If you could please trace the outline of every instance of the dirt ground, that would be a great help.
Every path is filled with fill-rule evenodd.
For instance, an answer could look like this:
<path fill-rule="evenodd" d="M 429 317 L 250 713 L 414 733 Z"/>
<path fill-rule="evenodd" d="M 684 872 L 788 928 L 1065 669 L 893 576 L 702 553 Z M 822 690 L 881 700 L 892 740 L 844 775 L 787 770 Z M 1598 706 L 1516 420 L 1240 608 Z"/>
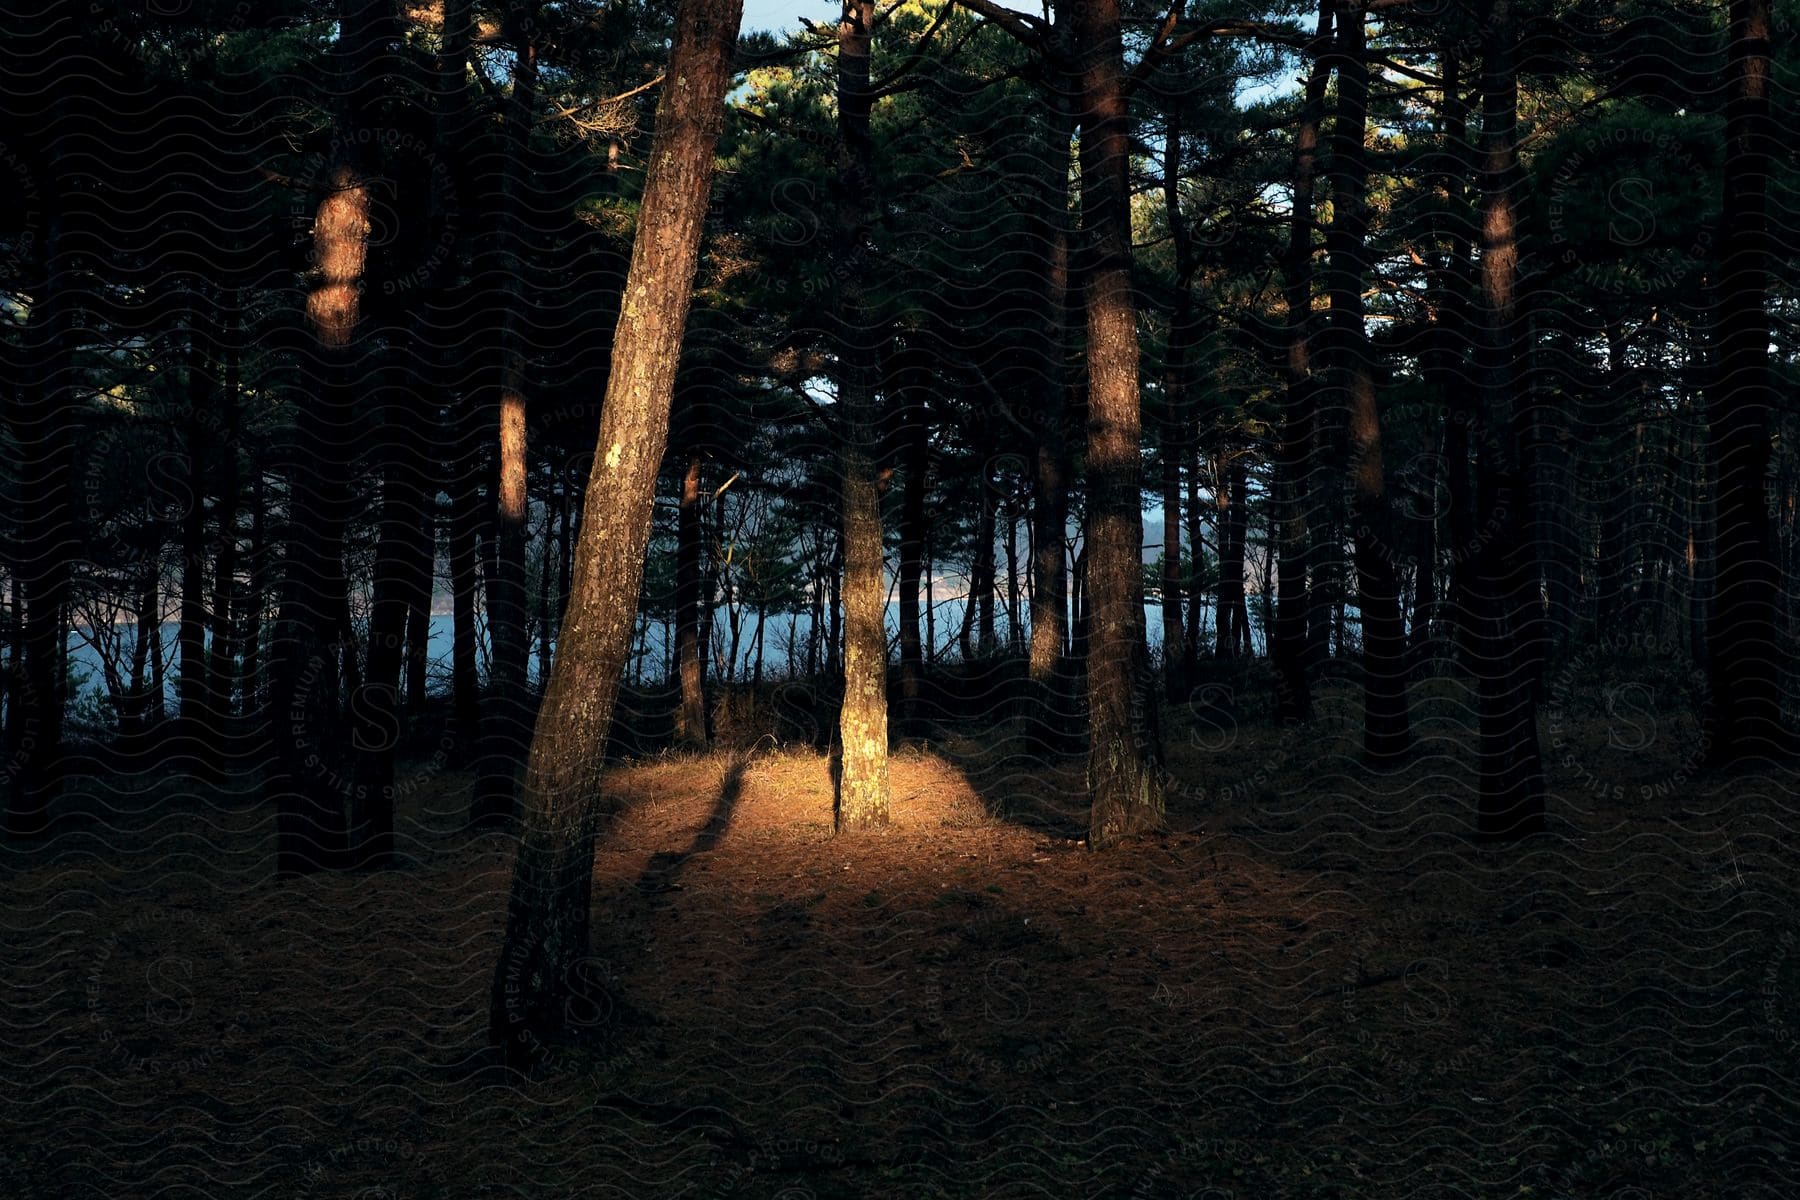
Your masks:
<path fill-rule="evenodd" d="M 594 1035 L 525 1084 L 478 1072 L 510 861 L 505 838 L 455 832 L 470 780 L 420 767 L 406 778 L 403 869 L 273 884 L 273 819 L 250 787 L 199 790 L 177 777 L 86 780 L 83 820 L 45 846 L 0 857 L 1 1197 L 878 1197 L 1679 1197 L 1691 1199 L 1799 1196 L 1800 950 L 1792 776 L 1717 776 L 1698 769 L 1691 720 L 1624 704 L 1607 713 L 1551 698 L 1545 734 L 1554 795 L 1551 834 L 1509 850 L 1474 846 L 1467 697 L 1436 683 L 1417 692 L 1420 752 L 1403 771 L 1376 777 L 1357 763 L 1354 694 L 1328 689 L 1316 724 L 1289 734 L 1235 718 L 1227 701 L 1183 711 L 1168 727 L 1170 831 L 1097 856 L 1084 850 L 1081 763 L 1043 766 L 1026 727 L 994 728 L 908 744 L 893 761 L 894 826 L 870 837 L 833 838 L 827 763 L 809 750 L 643 761 L 608 777 L 624 807 L 596 856 L 594 974 L 619 1002 L 570 1016 Z"/>

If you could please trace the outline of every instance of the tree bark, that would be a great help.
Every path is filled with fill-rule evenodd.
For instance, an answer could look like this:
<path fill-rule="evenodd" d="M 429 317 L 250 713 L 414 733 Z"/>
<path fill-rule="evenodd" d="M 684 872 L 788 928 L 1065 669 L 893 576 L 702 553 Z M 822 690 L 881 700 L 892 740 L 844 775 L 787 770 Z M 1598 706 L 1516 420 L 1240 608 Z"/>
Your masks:
<path fill-rule="evenodd" d="M 984 462 L 980 472 L 977 520 L 972 567 L 973 588 L 972 601 L 976 612 L 974 648 L 975 657 L 989 659 L 996 650 L 995 602 L 997 573 L 995 550 L 996 528 L 996 490 L 993 485 L 991 463 Z"/>
<path fill-rule="evenodd" d="M 681 745 L 702 749 L 709 743 L 704 692 L 704 669 L 700 641 L 700 608 L 702 535 L 701 524 L 701 456 L 697 448 L 688 453 L 678 511 L 675 614 L 679 668 L 680 700 L 676 715 L 676 736 Z"/>
<path fill-rule="evenodd" d="M 1412 739 L 1406 690 L 1408 662 L 1396 564 L 1397 525 L 1388 504 L 1372 347 L 1366 333 L 1362 293 L 1368 274 L 1368 165 L 1365 145 L 1369 86 L 1365 26 L 1362 11 L 1345 11 L 1337 29 L 1338 104 L 1334 122 L 1331 178 L 1333 217 L 1325 237 L 1329 256 L 1328 297 L 1332 337 L 1328 362 L 1340 397 L 1335 403 L 1348 417 L 1348 471 L 1352 497 L 1351 525 L 1362 632 L 1365 758 L 1374 766 L 1393 766 L 1410 748 Z"/>
<path fill-rule="evenodd" d="M 350 829 L 351 865 L 380 868 L 393 865 L 395 824 L 394 784 L 396 759 L 401 732 L 400 682 L 407 651 L 409 615 L 429 605 L 431 570 L 419 533 L 427 493 L 421 451 L 414 441 L 415 416 L 406 405 L 416 397 L 409 387 L 402 401 L 393 401 L 380 449 L 381 499 L 366 672 L 351 701 L 353 745 L 358 755 L 358 777 Z"/>
<path fill-rule="evenodd" d="M 209 707 L 205 740 L 222 762 L 227 750 L 226 726 L 235 713 L 237 630 L 234 618 L 238 561 L 238 525 L 240 502 L 238 451 L 242 321 L 241 294 L 235 287 L 228 293 L 223 312 L 223 375 L 220 399 L 221 427 L 215 512 L 218 529 L 212 590 L 211 643 L 207 667 Z"/>
<path fill-rule="evenodd" d="M 1087 661 L 1090 726 L 1088 779 L 1091 801 L 1089 847 L 1098 849 L 1162 824 L 1165 808 L 1154 697 L 1147 692 L 1139 449 L 1140 440 L 1139 353 L 1136 310 L 1130 281 L 1129 124 L 1123 88 L 1120 12 L 1117 0 L 1093 0 L 1074 9 L 1072 33 L 1082 52 L 1081 99 L 1083 216 L 1091 265 L 1086 278 L 1088 401 L 1088 454 L 1087 604 L 1091 613 Z"/>
<path fill-rule="evenodd" d="M 1330 67 L 1324 51 L 1332 33 L 1332 3 L 1321 0 L 1314 38 L 1307 51 L 1312 58 L 1296 129 L 1289 238 L 1282 264 L 1286 312 L 1287 358 L 1275 467 L 1277 517 L 1280 533 L 1275 626 L 1269 632 L 1276 679 L 1275 718 L 1280 725 L 1310 720 L 1313 714 L 1310 678 L 1307 669 L 1308 525 L 1314 396 L 1312 353 L 1313 220 L 1321 121 Z"/>
<path fill-rule="evenodd" d="M 1545 785 L 1537 724 L 1536 679 L 1531 665 L 1517 645 L 1539 603 L 1526 481 L 1529 477 L 1522 417 L 1515 407 L 1521 354 L 1516 298 L 1518 266 L 1518 192 L 1516 34 L 1510 0 L 1490 0 L 1484 47 L 1482 143 L 1481 372 L 1483 407 L 1477 485 L 1478 510 L 1503 526 L 1481 539 L 1470 573 L 1471 613 L 1470 648 L 1478 692 L 1480 781 L 1477 833 L 1485 839 L 1514 839 L 1544 829 Z"/>
<path fill-rule="evenodd" d="M 677 12 L 670 59 L 657 107 L 656 130 L 612 354 L 612 362 L 578 542 L 567 618 L 538 719 L 526 770 L 522 819 L 503 946 L 491 993 L 490 1040 L 516 1066 L 538 1057 L 563 1033 L 565 1008 L 589 982 L 579 972 L 589 950 L 594 839 L 602 813 L 600 775 L 643 578 L 657 474 L 667 441 L 669 408 L 691 294 L 741 10 L 740 0 L 682 0 Z"/>
<path fill-rule="evenodd" d="M 1217 454 L 1214 486 L 1219 548 L 1215 657 L 1221 660 L 1237 659 L 1247 630 L 1240 629 L 1239 620 L 1245 609 L 1245 561 L 1247 521 L 1243 506 L 1248 487 L 1240 488 L 1237 483 L 1244 473 L 1241 453 L 1225 446 Z"/>
<path fill-rule="evenodd" d="M 15 593 L 22 616 L 23 671 L 16 670 L 7 748 L 12 777 L 5 826 L 14 837 L 34 837 L 47 832 L 64 780 L 63 733 L 68 686 L 62 663 L 68 628 L 72 558 L 76 549 L 72 491 L 74 475 L 71 419 L 76 410 L 72 361 L 76 280 L 60 205 L 47 213 L 45 236 L 45 273 L 22 336 L 24 369 L 18 381 L 11 427 L 18 445 L 37 448 L 20 459 L 20 494 L 33 498 L 20 515 Z M 53 172 L 63 157 L 53 136 L 48 160 Z"/>
<path fill-rule="evenodd" d="M 1724 172 L 1723 240 L 1716 308 L 1717 376 L 1708 407 L 1714 503 L 1716 578 L 1708 641 L 1710 699 L 1706 724 L 1708 762 L 1730 767 L 1791 751 L 1781 711 L 1781 664 L 1784 659 L 1779 576 L 1770 526 L 1767 476 L 1771 455 L 1771 419 L 1776 403 L 1775 379 L 1769 362 L 1770 320 L 1766 305 L 1771 250 L 1767 194 L 1775 147 L 1771 97 L 1771 0 L 1734 0 L 1730 3 Z"/>
<path fill-rule="evenodd" d="M 338 153 L 330 167 L 329 190 L 316 212 L 313 233 L 313 275 L 306 306 L 320 388 L 296 415 L 297 467 L 290 489 L 290 532 L 283 598 L 271 651 L 275 761 L 265 783 L 277 809 L 277 876 L 286 878 L 340 863 L 347 829 L 349 793 L 354 787 L 344 750 L 341 692 L 343 663 L 355 654 L 343 635 L 348 612 L 343 550 L 347 485 L 342 441 L 362 390 L 364 344 L 359 337 L 369 240 L 369 149 L 355 133 L 363 124 L 375 67 L 391 29 L 382 0 L 343 0 L 336 51 L 340 94 L 347 98 Z"/>
<path fill-rule="evenodd" d="M 840 715 L 835 817 L 839 832 L 885 825 L 889 819 L 886 594 L 877 467 L 880 421 L 875 394 L 877 331 L 871 327 L 863 265 L 870 209 L 874 200 L 870 57 L 876 8 L 874 0 L 845 0 L 838 38 L 838 101 L 841 150 L 840 244 L 846 253 L 838 312 L 839 428 L 843 444 L 842 467 L 844 550 L 844 693 Z M 991 638 L 991 599 L 987 629 Z"/>
<path fill-rule="evenodd" d="M 1186 393 L 1187 360 L 1194 331 L 1190 285 L 1195 266 L 1191 234 L 1181 213 L 1179 182 L 1183 163 L 1178 97 L 1168 123 L 1163 166 L 1164 202 L 1175 255 L 1175 297 L 1170 316 L 1164 371 L 1163 405 L 1159 454 L 1163 530 L 1163 561 L 1160 581 L 1165 695 L 1171 703 L 1184 699 L 1187 689 L 1182 599 L 1181 536 L 1183 440 L 1192 425 Z"/>
<path fill-rule="evenodd" d="M 921 633 L 921 580 L 924 573 L 930 428 L 922 390 L 915 393 L 909 390 L 905 418 L 902 504 L 898 576 L 897 580 L 902 708 L 901 722 L 904 733 L 917 734 L 922 719 L 921 698 L 924 661 Z"/>
<path fill-rule="evenodd" d="M 516 768 L 529 731 L 526 524 L 528 519 L 526 366 L 522 276 L 528 258 L 524 216 L 530 202 L 523 192 L 536 99 L 538 70 L 534 3 L 512 3 L 507 9 L 506 31 L 517 47 L 505 126 L 506 159 L 501 175 L 499 255 L 499 381 L 494 573 L 487 579 L 487 608 L 492 651 L 489 700 L 483 713 L 482 764 L 475 786 L 472 814 L 477 825 L 505 823 L 516 815 Z"/>
<path fill-rule="evenodd" d="M 1040 171 L 1041 205 L 1037 234 L 1042 244 L 1040 281 L 1046 311 L 1038 333 L 1042 413 L 1037 426 L 1034 467 L 1031 638 L 1027 675 L 1037 685 L 1051 690 L 1045 702 L 1056 703 L 1054 690 L 1066 652 L 1069 626 L 1066 539 L 1069 482 L 1073 474 L 1067 426 L 1072 380 L 1067 358 L 1075 335 L 1070 256 L 1069 164 L 1073 122 L 1067 98 L 1069 82 L 1059 74 L 1046 102 L 1042 161 L 1033 165 Z"/>
<path fill-rule="evenodd" d="M 478 584 L 480 487 L 474 431 L 480 413 L 470 396 L 457 397 L 459 408 L 452 408 L 447 420 L 453 425 L 452 487 L 449 496 L 448 562 L 452 597 L 452 726 L 456 733 L 458 765 L 465 765 L 479 744 L 482 721 L 476 618 L 476 597 Z M 471 809 L 471 825 L 477 814 Z"/>
<path fill-rule="evenodd" d="M 187 387 L 188 406 L 184 436 L 188 472 L 186 502 L 181 521 L 181 563 L 177 695 L 179 733 L 170 748 L 183 767 L 199 778 L 215 778 L 218 766 L 207 738 L 211 702 L 206 651 L 207 605 L 206 497 L 209 490 L 209 450 L 214 440 L 207 428 L 211 412 L 210 360 L 203 294 L 198 287 L 189 293 Z"/>

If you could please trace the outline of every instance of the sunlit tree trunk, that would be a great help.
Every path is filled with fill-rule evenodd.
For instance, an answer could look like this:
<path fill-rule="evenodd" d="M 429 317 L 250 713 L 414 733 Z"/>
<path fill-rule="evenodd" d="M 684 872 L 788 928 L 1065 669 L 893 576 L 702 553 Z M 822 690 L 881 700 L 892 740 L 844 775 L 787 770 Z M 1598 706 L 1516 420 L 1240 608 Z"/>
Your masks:
<path fill-rule="evenodd" d="M 530 649 L 527 626 L 526 525 L 528 515 L 526 378 L 523 273 L 528 259 L 524 216 L 531 199 L 523 191 L 536 98 L 538 69 L 534 3 L 514 3 L 507 9 L 506 32 L 516 47 L 505 125 L 505 162 L 501 169 L 499 255 L 499 384 L 494 570 L 487 581 L 486 595 L 491 647 L 490 697 L 483 712 L 482 759 L 471 810 L 476 824 L 504 823 L 516 813 L 515 777 L 520 753 L 528 738 L 531 717 L 526 673 Z"/>
<path fill-rule="evenodd" d="M 839 722 L 836 822 L 839 831 L 885 825 L 889 818 L 886 624 L 880 497 L 877 478 L 880 416 L 875 397 L 877 337 L 866 300 L 862 259 L 866 252 L 867 224 L 874 193 L 871 112 L 870 52 L 876 8 L 873 0 L 845 0 L 838 38 L 838 104 L 841 141 L 841 250 L 847 255 L 837 315 L 839 367 L 838 421 L 842 443 L 844 558 L 844 693 Z"/>
<path fill-rule="evenodd" d="M 347 487 L 344 438 L 365 385 L 364 345 L 359 337 L 369 244 L 368 145 L 354 134 L 365 118 L 374 66 L 393 27 L 381 0 L 345 0 L 338 17 L 337 82 L 346 104 L 338 147 L 314 221 L 311 285 L 305 305 L 319 387 L 296 414 L 296 466 L 290 491 L 291 520 L 284 593 L 273 640 L 271 730 L 276 754 L 265 784 L 277 807 L 277 875 L 285 878 L 341 862 L 354 786 L 343 719 L 342 688 L 354 650 L 345 639 L 348 607 L 343 550 Z"/>
<path fill-rule="evenodd" d="M 1091 801 L 1089 847 L 1097 849 L 1163 823 L 1164 802 L 1155 700 L 1148 689 L 1141 561 L 1139 341 L 1130 279 L 1129 126 L 1121 79 L 1122 45 L 1118 0 L 1095 0 L 1074 9 L 1073 37 L 1082 54 L 1081 167 L 1084 223 L 1091 266 L 1086 279 L 1088 410 L 1087 604 L 1090 614 L 1087 655 L 1090 728 L 1088 779 Z"/>
<path fill-rule="evenodd" d="M 1732 0 L 1729 10 L 1722 254 L 1716 309 L 1717 376 L 1708 407 L 1714 503 L 1716 578 L 1708 640 L 1710 703 L 1706 727 L 1709 761 L 1728 766 L 1790 750 L 1781 710 L 1783 646 L 1779 573 L 1770 528 L 1767 476 L 1771 455 L 1770 424 L 1776 401 L 1775 379 L 1769 362 L 1770 320 L 1766 305 L 1771 244 L 1767 195 L 1775 148 L 1775 128 L 1771 110 L 1772 0 Z"/>
<path fill-rule="evenodd" d="M 570 601 L 527 761 L 521 825 L 503 945 L 490 996 L 490 1039 L 515 1066 L 534 1060 L 562 1033 L 568 1004 L 590 983 L 579 971 L 589 950 L 594 840 L 602 811 L 599 777 L 641 590 L 657 476 L 667 440 L 670 403 L 692 288 L 741 10 L 740 0 L 682 0 L 677 12 L 671 54 L 657 109 L 655 134 L 612 353 L 612 361 L 577 546 Z"/>
<path fill-rule="evenodd" d="M 1533 669 L 1518 645 L 1539 601 L 1526 482 L 1530 478 L 1518 404 L 1519 360 L 1522 354 L 1516 298 L 1519 263 L 1517 117 L 1516 30 L 1509 0 L 1490 0 L 1483 64 L 1481 313 L 1480 374 L 1483 405 L 1477 483 L 1477 510 L 1505 526 L 1481 539 L 1470 572 L 1470 659 L 1477 677 L 1480 773 L 1477 833 L 1486 838 L 1507 840 L 1543 830 L 1545 818 L 1545 790 Z"/>

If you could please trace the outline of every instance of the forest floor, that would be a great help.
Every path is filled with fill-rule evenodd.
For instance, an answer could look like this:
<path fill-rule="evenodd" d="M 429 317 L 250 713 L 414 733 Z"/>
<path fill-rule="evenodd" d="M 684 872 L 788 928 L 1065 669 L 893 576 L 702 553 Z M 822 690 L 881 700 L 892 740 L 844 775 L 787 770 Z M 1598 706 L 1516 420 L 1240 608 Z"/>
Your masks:
<path fill-rule="evenodd" d="M 594 962 L 617 1005 L 571 1014 L 595 1036 L 524 1084 L 478 1072 L 509 871 L 507 840 L 455 832 L 470 780 L 421 767 L 406 777 L 402 869 L 272 883 L 273 820 L 252 789 L 202 789 L 176 776 L 88 780 L 89 819 L 1 865 L 0 1197 L 964 1197 L 1732 1197 L 1800 1196 L 1800 952 L 1794 780 L 1701 772 L 1691 719 L 1666 713 L 1549 712 L 1552 832 L 1512 849 L 1474 846 L 1467 696 L 1438 680 L 1416 690 L 1420 751 L 1404 769 L 1379 776 L 1358 765 L 1355 694 L 1327 688 L 1316 723 L 1294 734 L 1234 721 L 1223 709 L 1178 710 L 1168 729 L 1170 830 L 1099 855 L 1085 852 L 1081 762 L 1044 766 L 1024 728 L 998 726 L 907 744 L 892 761 L 895 824 L 880 835 L 833 838 L 825 758 L 796 749 L 641 762 L 609 774 L 622 808 L 596 855 Z"/>

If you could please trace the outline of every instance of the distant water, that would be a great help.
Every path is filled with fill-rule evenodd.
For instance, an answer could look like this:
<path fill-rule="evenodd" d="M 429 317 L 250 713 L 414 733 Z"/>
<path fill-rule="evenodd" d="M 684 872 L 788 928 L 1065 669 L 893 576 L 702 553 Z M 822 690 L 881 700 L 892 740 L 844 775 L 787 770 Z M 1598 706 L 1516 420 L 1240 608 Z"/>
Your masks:
<path fill-rule="evenodd" d="M 804 670 L 811 622 L 810 612 L 790 617 L 784 613 L 768 618 L 763 654 L 765 678 L 781 679 Z M 650 682 L 668 677 L 671 649 L 666 643 L 661 619 L 640 623 L 627 674 Z M 83 698 L 104 700 L 106 694 L 100 654 L 80 630 L 70 634 L 69 649 L 71 669 Z M 436 693 L 449 689 L 454 628 L 451 614 L 432 615 L 428 645 L 428 686 Z M 940 657 L 955 658 L 963 606 L 962 600 L 945 600 L 936 605 L 935 638 Z M 162 627 L 161 642 L 167 703 L 174 703 L 179 626 L 171 621 Z M 739 634 L 736 677 L 746 679 L 754 668 L 756 617 L 752 611 L 742 615 Z M 723 611 L 716 613 L 711 644 L 712 668 L 717 670 L 730 645 L 731 633 Z M 124 627 L 119 630 L 120 675 L 128 681 L 136 627 Z M 1148 640 L 1153 649 L 1161 647 L 1160 606 L 1146 604 Z M 488 648 L 484 623 L 478 622 L 478 669 L 485 680 Z M 1253 637 L 1260 653 L 1265 642 L 1257 603 L 1249 605 Z M 1003 605 L 996 605 L 996 636 L 1004 646 L 1010 633 Z M 534 628 L 528 667 L 531 682 L 537 683 L 540 661 Z M 898 626 L 890 604 L 889 635 L 891 652 L 897 656 Z M 1207 628 L 1213 627 L 1209 611 Z"/>

